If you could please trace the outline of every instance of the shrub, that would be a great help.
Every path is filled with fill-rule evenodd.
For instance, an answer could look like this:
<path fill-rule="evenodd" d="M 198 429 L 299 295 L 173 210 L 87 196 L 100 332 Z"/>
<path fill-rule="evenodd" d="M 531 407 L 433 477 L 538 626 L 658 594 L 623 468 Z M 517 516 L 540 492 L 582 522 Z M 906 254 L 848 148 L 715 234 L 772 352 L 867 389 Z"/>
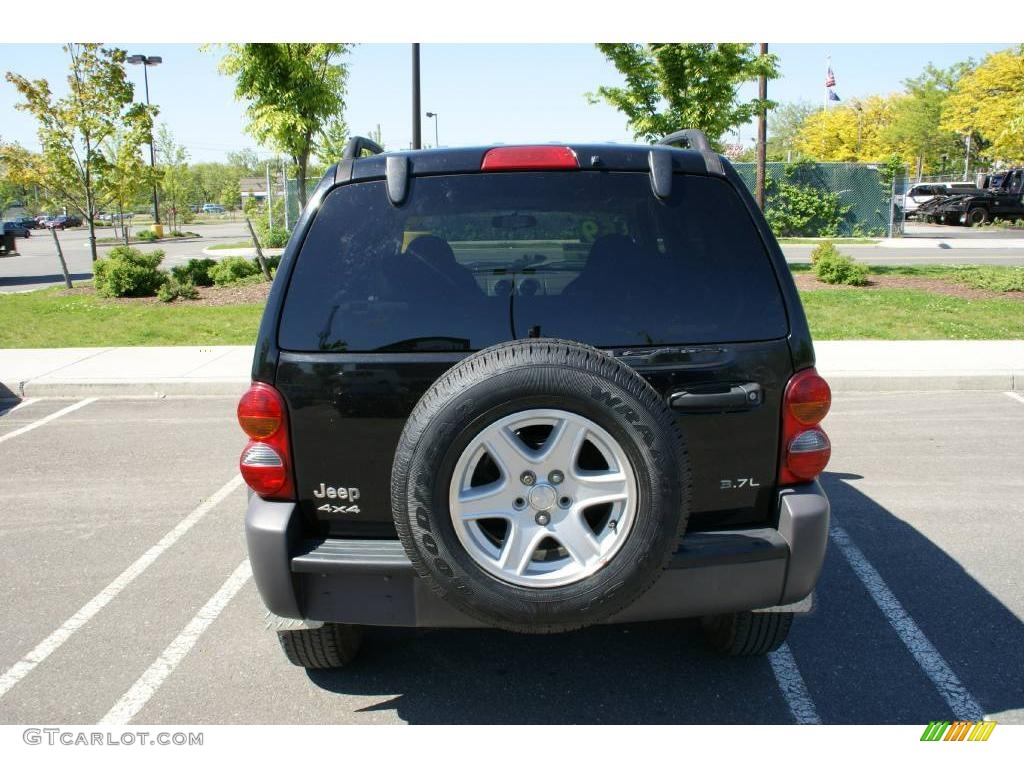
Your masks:
<path fill-rule="evenodd" d="M 840 194 L 826 191 L 806 178 L 809 170 L 816 164 L 810 161 L 801 161 L 784 167 L 780 180 L 767 175 L 765 182 L 765 216 L 775 236 L 814 236 L 833 237 L 839 234 L 841 227 L 852 207 L 842 204 Z"/>
<path fill-rule="evenodd" d="M 264 261 L 267 266 L 269 272 L 273 275 L 279 266 L 281 259 L 281 255 L 269 256 L 264 255 Z M 258 259 L 254 257 L 253 260 L 259 271 L 259 264 Z"/>
<path fill-rule="evenodd" d="M 840 253 L 833 243 L 827 242 L 816 247 L 810 256 L 814 272 L 818 280 L 831 284 L 840 284 L 856 286 L 861 286 L 867 283 L 868 268 L 864 265 L 856 263 L 853 259 Z"/>
<path fill-rule="evenodd" d="M 144 229 L 136 231 L 136 239 L 146 242 L 152 242 L 158 239 L 156 235 L 152 230 L 148 229 Z"/>
<path fill-rule="evenodd" d="M 210 269 L 218 263 L 214 259 L 192 259 L 183 265 L 172 267 L 171 272 L 174 278 L 181 282 L 188 282 L 195 286 L 209 286 L 213 285 L 213 280 L 210 274 Z"/>
<path fill-rule="evenodd" d="M 168 277 L 157 268 L 164 258 L 164 252 L 159 250 L 146 253 L 127 246 L 119 246 L 111 249 L 107 257 L 97 261 L 94 266 L 94 285 L 99 295 L 107 297 L 136 296 L 153 296 Z"/>
<path fill-rule="evenodd" d="M 258 229 L 258 234 L 262 248 L 282 248 L 286 246 L 289 238 L 289 232 L 283 228 L 276 227 L 272 229 L 264 228 Z"/>
<path fill-rule="evenodd" d="M 197 299 L 199 295 L 194 285 L 187 280 L 179 280 L 174 277 L 169 277 L 158 289 L 157 295 L 161 302 L 170 302 L 178 298 L 185 299 Z"/>
<path fill-rule="evenodd" d="M 227 285 L 261 273 L 255 261 L 239 256 L 225 258 L 209 268 L 209 276 L 216 285 Z"/>

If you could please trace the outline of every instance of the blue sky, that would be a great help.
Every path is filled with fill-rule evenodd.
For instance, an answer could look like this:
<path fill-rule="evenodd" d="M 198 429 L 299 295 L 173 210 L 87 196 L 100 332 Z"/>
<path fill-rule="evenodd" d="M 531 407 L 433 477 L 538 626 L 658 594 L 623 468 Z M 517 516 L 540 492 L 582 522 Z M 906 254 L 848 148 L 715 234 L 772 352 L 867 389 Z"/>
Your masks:
<path fill-rule="evenodd" d="M 620 83 L 620 76 L 592 45 L 526 44 L 453 45 L 423 44 L 421 54 L 423 110 L 437 112 L 440 143 L 446 145 L 563 140 L 630 142 L 631 136 L 621 115 L 607 105 L 590 106 L 582 95 L 600 85 Z M 164 64 L 150 70 L 150 96 L 161 109 L 160 120 L 168 124 L 196 161 L 221 160 L 227 151 L 247 146 L 265 153 L 244 131 L 244 106 L 233 100 L 232 81 L 216 72 L 220 51 L 200 52 L 198 45 L 112 43 L 131 52 L 163 56 Z M 917 75 L 929 61 L 941 67 L 1007 47 L 1011 44 L 859 44 L 769 44 L 781 60 L 781 79 L 770 82 L 769 97 L 776 101 L 822 101 L 825 57 L 831 55 L 839 95 L 844 99 L 900 90 L 902 80 Z M 347 121 L 354 132 L 365 133 L 380 123 L 385 143 L 394 149 L 409 146 L 411 131 L 408 45 L 362 44 L 351 53 Z M 0 44 L 0 72 L 14 71 L 31 78 L 47 78 L 55 92 L 65 88 L 66 57 L 58 44 L 38 45 Z M 0 138 L 37 148 L 32 118 L 13 109 L 19 98 L 13 87 L 0 81 Z M 142 98 L 142 67 L 129 67 L 138 98 Z M 423 117 L 424 141 L 433 143 L 434 121 Z M 753 141 L 753 129 L 742 131 L 744 144 Z M 752 83 L 743 90 L 753 96 L 755 87 Z"/>

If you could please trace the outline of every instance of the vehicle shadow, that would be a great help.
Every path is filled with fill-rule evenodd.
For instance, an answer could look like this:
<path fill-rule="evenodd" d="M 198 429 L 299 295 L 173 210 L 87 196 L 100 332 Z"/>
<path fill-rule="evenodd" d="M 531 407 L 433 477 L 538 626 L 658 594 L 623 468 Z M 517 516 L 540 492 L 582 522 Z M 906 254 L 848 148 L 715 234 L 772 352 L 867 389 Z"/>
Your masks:
<path fill-rule="evenodd" d="M 309 671 L 309 678 L 320 688 L 338 693 L 393 698 L 360 711 L 392 711 L 408 723 L 790 723 L 794 720 L 767 659 L 723 658 L 705 647 L 695 620 L 595 627 L 567 634 L 542 636 L 516 635 L 495 630 L 369 630 L 361 657 L 351 668 L 340 671 Z M 827 473 L 822 479 L 833 505 L 834 518 L 879 572 L 898 599 L 988 714 L 1024 707 L 1024 627 L 1019 619 L 938 546 L 852 485 L 858 476 Z M 901 641 L 837 547 L 831 545 L 817 593 L 817 609 L 794 624 L 789 643 L 821 720 L 826 723 L 922 723 L 956 716 Z"/>

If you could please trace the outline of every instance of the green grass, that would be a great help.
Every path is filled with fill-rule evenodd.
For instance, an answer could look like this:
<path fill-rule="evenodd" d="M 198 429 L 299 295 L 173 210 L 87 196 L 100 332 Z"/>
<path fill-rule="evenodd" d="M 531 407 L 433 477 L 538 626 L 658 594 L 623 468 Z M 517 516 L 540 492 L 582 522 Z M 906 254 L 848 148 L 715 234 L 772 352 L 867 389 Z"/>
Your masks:
<path fill-rule="evenodd" d="M 869 275 L 886 275 L 929 278 L 949 280 L 978 289 L 999 292 L 1015 292 L 1024 291 L 1024 267 L 975 266 L 909 265 L 897 266 L 868 266 Z M 808 264 L 790 264 L 790 270 L 795 273 L 809 272 L 812 267 Z"/>
<path fill-rule="evenodd" d="M 91 295 L 60 296 L 60 289 L 49 289 L 29 293 L 0 295 L 0 348 L 249 344 L 254 344 L 263 304 L 215 306 L 190 305 L 186 302 L 144 304 L 104 300 Z"/>
<path fill-rule="evenodd" d="M 0 348 L 253 344 L 264 305 L 203 306 L 184 302 L 146 304 L 106 300 L 90 295 L 62 296 L 59 288 L 20 294 L 0 294 Z M 1024 301 L 1010 298 L 970 299 L 938 295 L 920 290 L 843 288 L 802 292 L 802 299 L 814 338 L 823 340 L 840 339 L 1014 339 L 1024 337 Z M 947 267 L 913 268 L 934 275 L 934 270 L 952 270 Z M 895 267 L 883 269 L 902 270 L 909 268 Z"/>
<path fill-rule="evenodd" d="M 212 245 L 207 248 L 210 250 L 225 250 L 230 249 L 253 248 L 252 242 L 248 240 L 246 241 L 242 241 L 231 243 L 220 243 Z"/>
<path fill-rule="evenodd" d="M 807 237 L 780 237 L 776 240 L 781 244 L 808 244 L 815 245 L 824 242 L 833 242 L 837 245 L 874 245 L 880 242 L 879 238 L 852 237 L 819 238 Z"/>
<path fill-rule="evenodd" d="M 818 340 L 855 339 L 1017 339 L 1024 337 L 1024 302 L 1016 299 L 969 299 L 939 295 L 920 290 L 894 289 L 865 290 L 851 288 L 803 292 L 801 296 L 813 337 Z"/>

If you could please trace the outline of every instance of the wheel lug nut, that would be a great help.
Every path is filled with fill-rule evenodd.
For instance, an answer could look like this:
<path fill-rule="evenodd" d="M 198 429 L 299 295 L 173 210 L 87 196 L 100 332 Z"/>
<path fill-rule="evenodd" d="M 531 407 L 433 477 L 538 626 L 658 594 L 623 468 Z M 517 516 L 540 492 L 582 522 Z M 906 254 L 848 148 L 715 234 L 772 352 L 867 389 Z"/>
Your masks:
<path fill-rule="evenodd" d="M 536 516 L 535 515 L 535 520 L 538 525 L 545 526 L 550 522 L 550 516 L 545 512 L 538 512 Z"/>
<path fill-rule="evenodd" d="M 564 479 L 564 474 L 558 470 L 554 470 L 549 473 L 548 478 L 551 483 L 555 485 L 560 484 Z"/>
<path fill-rule="evenodd" d="M 521 476 L 521 480 L 522 484 L 529 486 L 534 485 L 536 481 L 536 477 L 534 473 L 530 471 L 524 471 Z"/>

